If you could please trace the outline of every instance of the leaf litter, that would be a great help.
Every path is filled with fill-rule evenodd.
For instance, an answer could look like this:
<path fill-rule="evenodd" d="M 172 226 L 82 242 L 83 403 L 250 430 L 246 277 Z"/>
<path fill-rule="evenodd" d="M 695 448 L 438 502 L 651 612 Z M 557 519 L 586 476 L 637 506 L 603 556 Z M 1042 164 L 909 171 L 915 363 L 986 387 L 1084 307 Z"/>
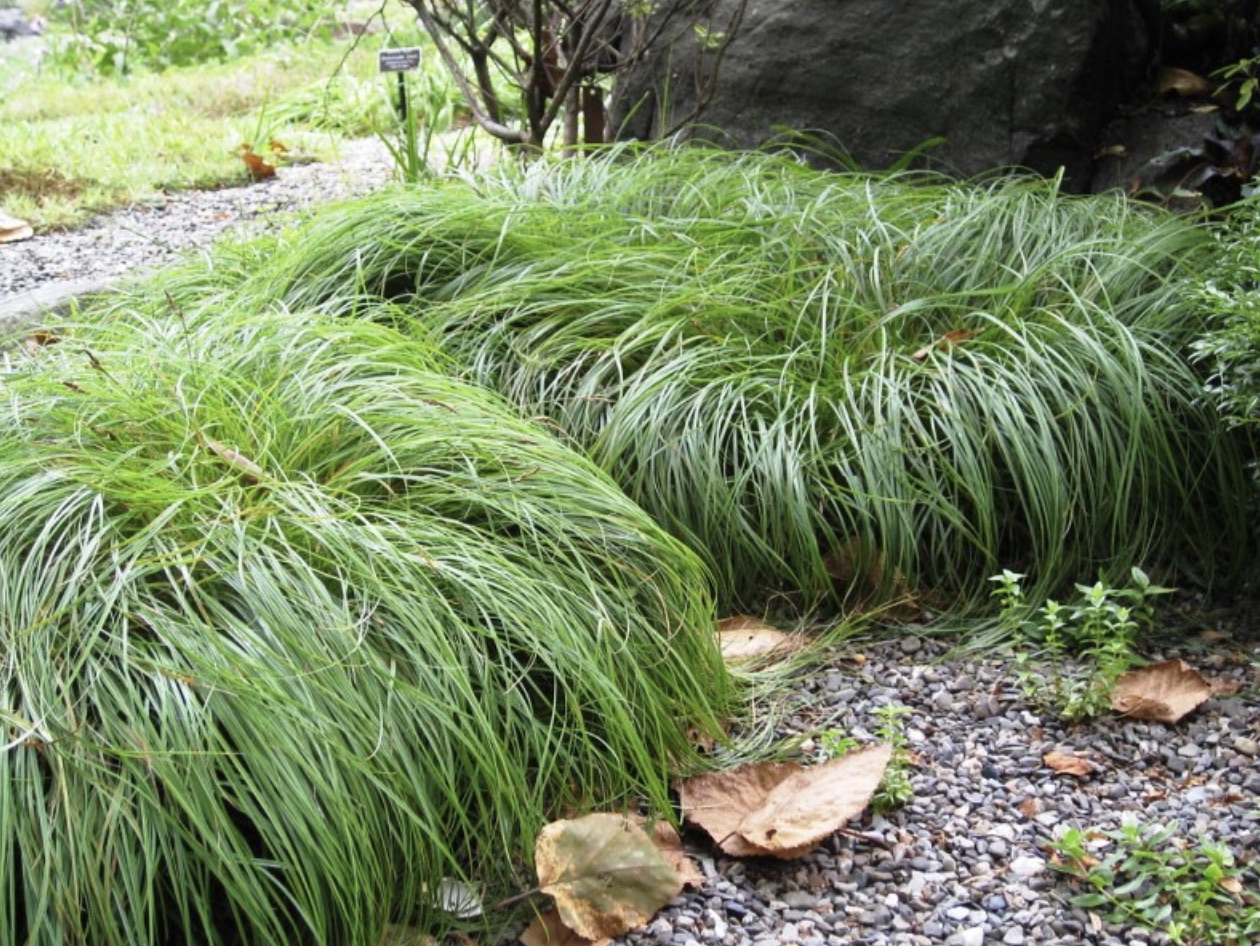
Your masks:
<path fill-rule="evenodd" d="M 716 629 L 720 650 L 724 661 L 729 665 L 746 663 L 773 655 L 780 658 L 798 650 L 804 645 L 799 635 L 791 635 L 779 630 L 761 619 L 747 615 L 738 615 L 720 620 Z"/>
<path fill-rule="evenodd" d="M 1118 712 L 1132 719 L 1155 721 L 1172 724 L 1178 722 L 1209 699 L 1214 693 L 1212 684 L 1184 660 L 1176 659 L 1155 664 L 1126 673 L 1117 680 L 1112 695 L 1112 706 Z"/>
<path fill-rule="evenodd" d="M 535 862 L 540 891 L 553 897 L 562 924 L 585 939 L 597 941 L 617 936 L 648 921 L 658 910 L 683 891 L 684 879 L 644 830 L 628 817 L 615 814 L 592 814 L 581 818 L 554 822 L 544 827 L 535 843 Z"/>
<path fill-rule="evenodd" d="M 825 763 L 808 767 L 793 763 L 756 763 L 721 772 L 702 774 L 680 783 L 680 800 L 685 818 L 703 828 L 729 856 L 771 856 L 790 861 L 804 856 L 868 806 L 883 777 L 894 751 L 890 745 L 878 745 L 861 749 Z"/>

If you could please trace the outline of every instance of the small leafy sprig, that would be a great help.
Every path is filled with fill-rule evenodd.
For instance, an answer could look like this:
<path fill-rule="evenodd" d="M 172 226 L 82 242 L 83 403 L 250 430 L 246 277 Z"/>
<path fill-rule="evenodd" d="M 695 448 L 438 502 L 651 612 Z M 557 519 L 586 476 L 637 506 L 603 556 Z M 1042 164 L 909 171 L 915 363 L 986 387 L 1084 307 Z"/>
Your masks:
<path fill-rule="evenodd" d="M 878 741 L 892 747 L 893 751 L 889 764 L 871 802 L 872 810 L 879 814 L 885 814 L 904 805 L 913 798 L 914 792 L 910 776 L 911 763 L 904 721 L 911 711 L 908 706 L 894 704 L 876 708 L 875 713 L 877 718 L 876 733 Z M 861 747 L 859 742 L 839 729 L 830 729 L 821 733 L 819 737 L 821 755 L 824 760 L 838 758 Z"/>
<path fill-rule="evenodd" d="M 1042 646 L 1042 654 L 1049 664 L 1049 680 L 1043 680 L 1026 651 L 1015 657 L 1015 670 L 1018 686 L 1026 698 L 1050 705 L 1064 720 L 1077 721 L 1102 714 L 1110 708 L 1110 696 L 1116 681 L 1137 663 L 1135 645 L 1139 632 L 1154 625 L 1154 598 L 1173 590 L 1153 584 L 1141 568 L 1133 567 L 1129 587 L 1115 588 L 1100 580 L 1092 585 L 1077 585 L 1078 599 L 1069 606 L 1050 599 L 1031 619 L 1020 582 L 1026 576 L 1007 570 L 990 579 L 998 586 L 992 591 L 1000 606 L 1000 622 L 1002 627 Z"/>

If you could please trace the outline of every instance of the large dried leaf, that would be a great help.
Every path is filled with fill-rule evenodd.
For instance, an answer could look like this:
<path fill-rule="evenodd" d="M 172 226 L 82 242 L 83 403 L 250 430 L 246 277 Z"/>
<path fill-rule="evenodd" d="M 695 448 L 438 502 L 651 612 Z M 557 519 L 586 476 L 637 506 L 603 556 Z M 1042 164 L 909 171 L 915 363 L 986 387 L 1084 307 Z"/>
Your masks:
<path fill-rule="evenodd" d="M 892 746 L 878 745 L 858 750 L 824 764 L 800 769 L 773 789 L 759 809 L 749 814 L 740 825 L 739 833 L 751 843 L 773 854 L 795 857 L 802 848 L 808 849 L 833 833 L 866 808 L 879 785 L 892 756 Z"/>
<path fill-rule="evenodd" d="M 591 940 L 584 937 L 565 926 L 557 911 L 551 910 L 537 916 L 518 939 L 523 946 L 608 946 L 612 939 Z"/>
<path fill-rule="evenodd" d="M 697 866 L 686 853 L 679 832 L 668 822 L 658 820 L 649 828 L 641 819 L 635 818 L 662 856 L 678 874 L 684 886 L 695 888 L 703 884 L 705 878 Z"/>
<path fill-rule="evenodd" d="M 27 221 L 0 213 L 0 244 L 20 241 L 30 239 L 34 234 L 33 228 Z"/>
<path fill-rule="evenodd" d="M 717 632 L 720 648 L 724 661 L 729 664 L 741 663 L 760 658 L 772 653 L 787 654 L 799 648 L 800 639 L 779 630 L 756 617 L 740 615 L 720 620 L 717 625 Z"/>
<path fill-rule="evenodd" d="M 802 768 L 794 763 L 756 763 L 721 772 L 704 773 L 681 782 L 679 786 L 680 803 L 684 817 L 707 832 L 725 853 L 737 857 L 758 856 L 766 853 L 750 843 L 738 832 L 745 816 L 759 809 L 772 790 Z"/>
<path fill-rule="evenodd" d="M 1117 712 L 1135 719 L 1174 723 L 1179 721 L 1213 695 L 1212 685 L 1191 666 L 1179 659 L 1155 664 L 1126 673 L 1117 680 L 1112 695 L 1112 705 Z"/>
<path fill-rule="evenodd" d="M 691 778 L 679 787 L 684 816 L 707 831 L 725 852 L 733 856 L 768 855 L 791 860 L 802 856 L 868 806 L 892 756 L 890 746 L 873 746 L 817 766 L 805 767 L 790 763 L 761 763 Z"/>
<path fill-rule="evenodd" d="M 589 940 L 615 937 L 647 921 L 683 889 L 682 878 L 657 849 L 642 828 L 621 815 L 595 814 L 576 819 L 553 822 L 542 829 L 536 842 L 535 857 L 540 889 L 553 897 L 564 925 Z"/>

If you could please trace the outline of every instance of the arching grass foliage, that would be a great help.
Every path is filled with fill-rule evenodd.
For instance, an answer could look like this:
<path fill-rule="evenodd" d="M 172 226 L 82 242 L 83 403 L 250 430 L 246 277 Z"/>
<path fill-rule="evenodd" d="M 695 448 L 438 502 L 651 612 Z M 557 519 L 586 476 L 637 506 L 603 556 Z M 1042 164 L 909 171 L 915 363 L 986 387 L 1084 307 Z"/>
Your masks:
<path fill-rule="evenodd" d="M 985 589 L 984 577 L 1007 566 L 1028 573 L 1034 597 L 1075 580 L 1162 561 L 1201 567 L 1238 542 L 1239 461 L 1200 397 L 1200 382 L 1184 357 L 1197 330 L 1179 280 L 1202 263 L 1205 240 L 1192 224 L 1135 206 L 1118 195 L 1073 199 L 1048 182 L 1004 179 L 963 185 L 928 177 L 820 173 L 784 157 L 659 149 L 500 171 L 496 177 L 388 193 L 327 213 L 293 238 L 267 247 L 264 264 L 230 290 L 241 298 L 407 322 L 414 333 L 439 344 L 471 377 L 502 392 L 526 414 L 547 416 L 664 525 L 707 558 L 727 602 L 786 588 L 804 597 L 890 595 L 917 588 L 945 607 Z M 183 275 L 184 297 L 225 292 L 226 281 L 206 271 Z"/>
<path fill-rule="evenodd" d="M 223 312 L 126 318 L 77 331 L 0 371 L 0 945 L 140 946 L 171 943 L 377 945 L 387 922 L 438 932 L 453 920 L 439 909 L 444 878 L 484 888 L 486 901 L 529 888 L 528 856 L 541 823 L 562 812 L 646 801 L 664 810 L 669 774 L 696 764 L 686 726 L 714 733 L 729 708 L 730 689 L 715 648 L 709 583 L 699 560 L 634 506 L 598 469 L 483 391 L 442 376 L 432 350 L 367 321 Z"/>

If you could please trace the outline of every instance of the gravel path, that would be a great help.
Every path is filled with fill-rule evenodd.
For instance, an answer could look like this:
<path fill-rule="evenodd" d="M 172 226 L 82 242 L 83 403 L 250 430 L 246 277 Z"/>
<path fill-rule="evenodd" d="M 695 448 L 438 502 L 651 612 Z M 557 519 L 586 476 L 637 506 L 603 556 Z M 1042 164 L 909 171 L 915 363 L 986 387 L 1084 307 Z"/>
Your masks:
<path fill-rule="evenodd" d="M 861 663 L 850 652 L 807 677 L 784 734 L 810 738 L 832 729 L 872 740 L 880 706 L 908 706 L 905 725 L 915 760 L 913 801 L 885 818 L 868 816 L 857 828 L 882 838 L 885 847 L 838 835 L 802 861 L 731 860 L 700 836 L 688 836 L 709 880 L 677 900 L 641 932 L 622 938 L 624 946 L 741 946 L 745 944 L 948 946 L 1091 944 L 1102 946 L 1158 946 L 1168 940 L 1160 934 L 1112 926 L 1066 903 L 1073 890 L 1048 868 L 1046 841 L 1065 826 L 1115 828 L 1126 818 L 1177 826 L 1190 841 L 1203 834 L 1228 843 L 1244 864 L 1260 855 L 1260 705 L 1256 694 L 1260 648 L 1254 636 L 1239 635 L 1200 648 L 1190 641 L 1187 658 L 1208 674 L 1238 682 L 1244 694 L 1210 701 L 1177 727 L 1110 718 L 1071 727 L 1027 704 L 1007 659 L 945 660 L 945 645 L 912 637 L 865 647 Z M 158 266 L 229 231 L 260 233 L 286 224 L 288 211 L 366 192 L 389 180 L 390 162 L 378 143 L 350 143 L 337 164 L 282 167 L 274 181 L 218 191 L 176 194 L 102 218 L 82 230 L 38 236 L 27 242 L 0 246 L 0 330 L 34 318 L 76 294 L 106 287 L 110 280 Z M 1041 761 L 1051 751 L 1068 751 L 1092 760 L 1097 771 L 1086 780 L 1053 773 Z"/>
<path fill-rule="evenodd" d="M 736 860 L 720 856 L 702 835 L 687 836 L 708 877 L 702 889 L 684 894 L 643 931 L 618 941 L 631 946 L 693 946 L 751 944 L 962 946 L 1083 943 L 1104 946 L 1158 946 L 1169 941 L 1162 934 L 1114 925 L 1066 903 L 1076 890 L 1049 866 L 1046 842 L 1066 827 L 1115 829 L 1126 819 L 1179 827 L 1181 836 L 1193 843 L 1202 835 L 1228 843 L 1241 862 L 1260 866 L 1260 700 L 1256 694 L 1260 649 L 1256 640 L 1227 639 L 1202 652 L 1192 641 L 1183 655 L 1210 678 L 1233 681 L 1252 692 L 1211 700 L 1176 727 L 1111 717 L 1071 726 L 1030 706 L 1018 687 L 1008 658 L 947 660 L 944 643 L 909 637 L 862 648 L 864 663 L 846 657 L 811 675 L 787 730 L 808 737 L 833 728 L 872 741 L 879 707 L 905 705 L 909 748 L 916 758 L 913 801 L 886 817 L 868 815 L 851 826 L 884 839 L 884 847 L 837 835 L 802 861 Z M 1085 780 L 1056 773 L 1043 764 L 1043 755 L 1058 751 L 1086 757 L 1097 769 Z"/>
<path fill-rule="evenodd" d="M 0 332 L 39 317 L 43 311 L 57 308 L 73 297 L 107 288 L 112 280 L 155 268 L 185 253 L 206 246 L 225 233 L 259 234 L 282 227 L 290 219 L 287 212 L 303 210 L 322 202 L 361 195 L 388 182 L 393 166 L 383 145 L 373 139 L 346 143 L 337 162 L 281 166 L 272 180 L 219 190 L 175 193 L 101 217 L 80 230 L 39 234 L 28 241 L 0 245 Z"/>

